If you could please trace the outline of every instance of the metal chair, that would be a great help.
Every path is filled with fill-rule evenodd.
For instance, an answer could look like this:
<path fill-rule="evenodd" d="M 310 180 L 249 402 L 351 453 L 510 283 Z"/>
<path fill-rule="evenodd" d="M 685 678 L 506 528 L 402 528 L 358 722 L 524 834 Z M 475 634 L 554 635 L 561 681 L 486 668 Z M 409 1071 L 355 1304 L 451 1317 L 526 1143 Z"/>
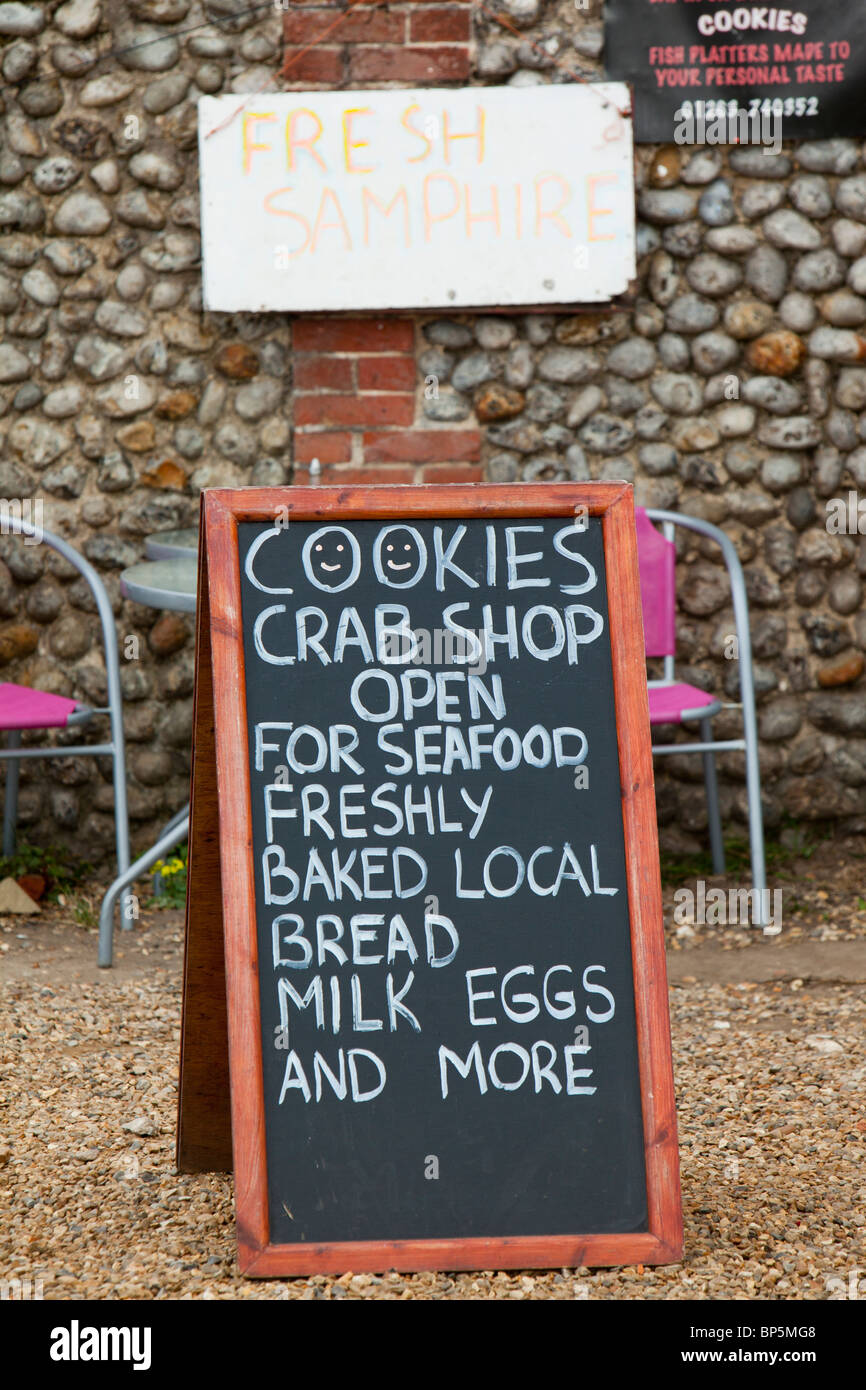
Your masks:
<path fill-rule="evenodd" d="M 7 732 L 7 746 L 0 749 L 0 758 L 8 762 L 4 805 L 3 854 L 8 857 L 14 853 L 20 763 L 22 759 L 95 756 L 110 756 L 113 764 L 115 832 L 118 869 L 122 873 L 129 865 L 129 836 L 122 703 L 116 629 L 109 599 L 102 580 L 89 562 L 63 539 L 28 522 L 3 509 L 0 516 L 3 533 L 32 537 L 35 543 L 44 543 L 62 555 L 86 581 L 94 597 L 101 624 L 105 654 L 108 703 L 107 707 L 93 708 L 67 698 L 9 683 L 0 685 L 0 729 Z M 97 744 L 21 747 L 22 730 L 72 727 L 89 723 L 95 715 L 109 715 L 111 736 L 110 741 Z"/>
<path fill-rule="evenodd" d="M 725 859 L 715 762 L 716 753 L 732 750 L 745 752 L 745 759 L 753 889 L 757 891 L 762 927 L 766 908 L 766 880 L 757 727 L 747 597 L 742 567 L 732 542 L 719 528 L 703 520 L 666 510 L 635 508 L 646 656 L 664 658 L 664 678 L 649 681 L 650 725 L 699 723 L 701 742 L 652 745 L 654 754 L 702 753 L 714 873 L 725 873 Z M 677 525 L 710 539 L 720 546 L 730 581 L 735 623 L 741 700 L 739 706 L 719 700 L 697 687 L 675 680 L 675 628 L 676 608 L 674 532 Z M 713 740 L 712 719 L 724 708 L 742 708 L 744 735 L 742 739 Z M 661 535 L 652 522 L 662 523 Z"/>

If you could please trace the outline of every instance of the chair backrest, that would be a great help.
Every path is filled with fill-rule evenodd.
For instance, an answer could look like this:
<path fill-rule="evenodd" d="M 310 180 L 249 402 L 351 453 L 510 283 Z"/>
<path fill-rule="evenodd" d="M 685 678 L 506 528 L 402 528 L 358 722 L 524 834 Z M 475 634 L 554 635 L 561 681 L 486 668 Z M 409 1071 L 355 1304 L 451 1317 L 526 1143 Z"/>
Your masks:
<path fill-rule="evenodd" d="M 675 570 L 676 555 L 674 543 L 663 537 L 651 522 L 644 508 L 636 507 L 635 512 L 642 607 L 646 653 L 648 657 L 672 657 L 675 652 L 675 615 L 676 603 Z"/>
<path fill-rule="evenodd" d="M 94 598 L 101 626 L 104 646 L 108 706 L 104 712 L 110 717 L 111 743 L 92 745 L 92 752 L 100 749 L 112 755 L 113 771 L 115 832 L 118 869 L 122 875 L 129 867 L 130 857 L 124 733 L 117 632 L 111 604 L 104 583 L 90 562 L 61 537 L 41 528 L 41 514 L 37 525 L 17 514 L 10 503 L 0 499 L 0 530 L 5 534 L 14 534 L 37 543 L 44 543 L 63 557 L 86 581 Z M 66 724 L 77 722 L 76 712 L 71 712 Z"/>
<path fill-rule="evenodd" d="M 754 687 L 747 593 L 743 571 L 734 543 L 720 528 L 700 518 L 657 508 L 635 508 L 642 602 L 646 635 L 645 646 L 647 656 L 664 655 L 664 684 L 675 680 L 674 662 L 675 628 L 675 549 L 672 538 L 676 526 L 712 541 L 719 547 L 731 587 L 731 598 L 737 643 L 740 690 L 744 714 L 753 730 L 749 737 L 757 738 L 754 726 Z M 667 533 L 662 537 L 653 523 L 660 523 Z"/>
<path fill-rule="evenodd" d="M 113 743 L 123 754 L 122 698 L 120 680 L 117 632 L 110 601 L 103 581 L 90 562 L 61 537 L 23 519 L 10 510 L 7 503 L 0 500 L 0 524 L 3 534 L 10 534 L 32 539 L 36 543 L 44 543 L 64 557 L 78 572 L 88 584 L 95 602 L 101 626 L 105 656 L 108 697 L 108 710 L 111 719 Z"/>

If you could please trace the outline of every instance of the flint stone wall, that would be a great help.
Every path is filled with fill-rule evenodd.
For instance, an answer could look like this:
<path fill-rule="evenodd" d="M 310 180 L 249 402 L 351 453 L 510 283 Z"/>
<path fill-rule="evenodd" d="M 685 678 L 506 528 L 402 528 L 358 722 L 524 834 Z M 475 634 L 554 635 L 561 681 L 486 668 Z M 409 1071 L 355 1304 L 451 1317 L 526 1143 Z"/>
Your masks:
<path fill-rule="evenodd" d="M 825 503 L 866 485 L 866 156 L 853 139 L 787 144 L 778 158 L 754 149 L 639 147 L 636 158 L 640 269 L 631 302 L 612 313 L 329 318 L 203 313 L 201 296 L 195 111 L 198 95 L 289 88 L 566 82 L 603 75 L 601 6 L 542 0 L 498 0 L 505 29 L 473 4 L 394 3 L 350 16 L 333 32 L 342 3 L 254 7 L 232 0 L 67 0 L 63 3 L 0 3 L 0 497 L 42 499 L 45 526 L 66 535 L 104 575 L 120 631 L 134 840 L 141 844 L 187 798 L 193 679 L 192 623 L 120 600 L 118 571 L 141 557 L 147 533 L 194 523 L 202 487 L 303 482 L 315 457 L 324 481 L 633 479 L 639 503 L 691 511 L 726 528 L 745 563 L 752 615 L 767 820 L 840 818 L 850 829 L 866 822 L 866 615 L 861 610 L 866 538 L 828 533 Z M 86 587 L 54 553 L 0 536 L 0 677 L 98 703 L 106 697 L 97 623 Z M 111 769 L 84 759 L 23 766 L 19 824 L 33 840 L 65 842 L 94 860 L 112 852 Z M 736 699 L 737 668 L 728 639 L 734 628 L 725 577 L 711 545 L 687 544 L 681 553 L 679 647 L 683 678 Z M 706 822 L 698 760 L 668 756 L 658 772 L 659 816 L 669 848 L 703 845 Z M 721 757 L 725 817 L 745 821 L 742 757 Z M 737 715 L 725 713 L 715 723 L 723 737 L 740 728 Z"/>

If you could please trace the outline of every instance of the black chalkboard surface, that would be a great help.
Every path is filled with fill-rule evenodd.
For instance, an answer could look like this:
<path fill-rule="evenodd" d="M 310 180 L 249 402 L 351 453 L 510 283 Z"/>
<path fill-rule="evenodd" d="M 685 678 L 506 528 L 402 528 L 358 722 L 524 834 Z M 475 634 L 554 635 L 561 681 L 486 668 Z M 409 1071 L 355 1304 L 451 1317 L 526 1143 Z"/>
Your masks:
<path fill-rule="evenodd" d="M 215 705 L 239 1229 L 252 1274 L 318 1268 L 455 1266 L 496 1247 L 502 1263 L 576 1263 L 597 1261 L 678 1258 L 670 1208 L 672 1106 L 660 1130 L 646 1078 L 670 1055 L 665 1004 L 659 993 L 660 906 L 638 893 L 638 871 L 658 885 L 654 821 L 636 843 L 632 795 L 624 796 L 622 730 L 648 745 L 648 729 L 626 709 L 622 558 L 611 564 L 612 524 L 631 491 L 623 485 L 588 487 L 396 489 L 342 492 L 284 490 L 241 508 L 242 493 L 205 495 L 233 506 L 232 526 L 221 534 L 206 501 L 205 526 Z M 252 1125 L 260 1236 L 252 1241 L 240 1208 L 239 1135 Z M 218 618 L 214 559 L 225 543 L 233 600 Z M 249 815 L 239 861 L 226 842 L 245 806 Z M 586 1258 L 564 1261 L 557 1242 L 578 1232 Z M 233 1021 L 233 952 L 248 1002 Z M 231 636 L 235 667 L 220 664 L 220 632 Z M 640 976 L 651 937 L 655 975 Z M 251 1072 L 254 1096 L 234 1097 Z M 646 805 L 652 781 L 632 790 Z"/>

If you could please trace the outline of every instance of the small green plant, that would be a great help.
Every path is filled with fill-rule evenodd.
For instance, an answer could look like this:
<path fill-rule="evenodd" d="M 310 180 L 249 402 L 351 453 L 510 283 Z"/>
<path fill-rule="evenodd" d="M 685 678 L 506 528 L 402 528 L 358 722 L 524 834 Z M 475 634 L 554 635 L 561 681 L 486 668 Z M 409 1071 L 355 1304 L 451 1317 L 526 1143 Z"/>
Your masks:
<path fill-rule="evenodd" d="M 805 827 L 790 819 L 785 819 L 777 836 L 765 838 L 765 859 L 768 872 L 781 876 L 794 860 L 811 858 L 820 844 L 829 838 L 831 832 Z M 661 875 L 664 884 L 677 885 L 696 879 L 712 876 L 713 870 L 710 849 L 691 855 L 661 855 Z M 751 873 L 750 844 L 744 836 L 732 836 L 724 840 L 727 877 L 738 878 Z"/>
<path fill-rule="evenodd" d="M 73 901 L 73 914 L 77 922 L 81 925 L 90 928 L 97 927 L 97 916 L 91 898 L 84 896 L 78 896 Z"/>
<path fill-rule="evenodd" d="M 188 846 L 184 843 L 168 861 L 159 860 L 154 867 L 154 878 L 158 876 L 161 888 L 148 902 L 148 907 L 165 908 L 181 908 L 185 905 L 186 897 L 188 858 Z"/>
<path fill-rule="evenodd" d="M 17 879 L 28 874 L 39 874 L 46 880 L 45 899 L 56 902 L 61 895 L 69 895 L 72 890 L 93 874 L 93 865 L 86 861 L 74 859 L 67 849 L 56 846 L 36 846 L 21 840 L 12 856 L 0 857 L 0 878 L 9 877 Z"/>

